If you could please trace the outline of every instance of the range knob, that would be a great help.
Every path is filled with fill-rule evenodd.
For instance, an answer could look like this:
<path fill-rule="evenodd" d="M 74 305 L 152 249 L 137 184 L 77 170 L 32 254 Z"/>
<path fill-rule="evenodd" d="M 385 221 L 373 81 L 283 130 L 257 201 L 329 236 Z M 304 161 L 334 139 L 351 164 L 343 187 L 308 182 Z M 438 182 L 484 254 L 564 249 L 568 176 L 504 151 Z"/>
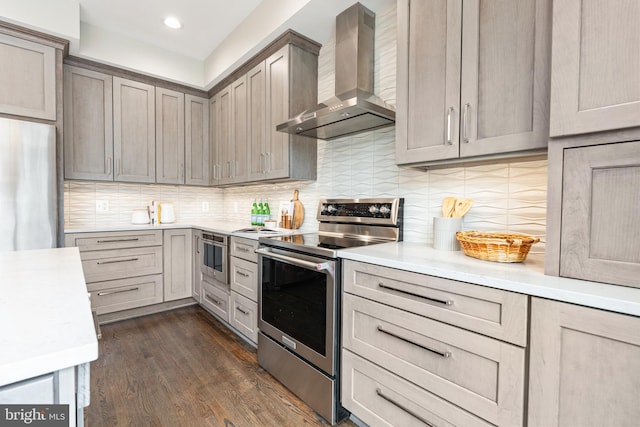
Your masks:
<path fill-rule="evenodd" d="M 377 205 L 371 205 L 368 210 L 371 214 L 375 214 L 381 211 L 380 210 Z"/>
<path fill-rule="evenodd" d="M 338 210 L 331 204 L 327 206 L 327 211 L 330 213 L 328 214 L 332 214 Z"/>
<path fill-rule="evenodd" d="M 384 205 L 380 207 L 379 212 L 384 215 L 386 215 L 390 214 L 391 211 L 390 208 L 385 205 Z"/>

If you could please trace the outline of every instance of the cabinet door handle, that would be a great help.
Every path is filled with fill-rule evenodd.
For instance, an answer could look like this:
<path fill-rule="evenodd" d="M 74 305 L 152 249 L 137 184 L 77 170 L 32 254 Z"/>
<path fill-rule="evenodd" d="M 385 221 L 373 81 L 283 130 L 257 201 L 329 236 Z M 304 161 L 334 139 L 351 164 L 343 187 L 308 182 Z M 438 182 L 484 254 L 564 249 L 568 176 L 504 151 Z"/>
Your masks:
<path fill-rule="evenodd" d="M 249 277 L 249 275 L 240 271 L 236 271 L 236 275 L 237 274 L 240 276 L 247 278 Z"/>
<path fill-rule="evenodd" d="M 219 306 L 222 304 L 221 302 L 211 297 L 207 294 L 205 294 L 205 299 L 209 300 L 210 301 Z"/>
<path fill-rule="evenodd" d="M 248 253 L 250 252 L 249 249 L 245 248 L 246 247 L 237 246 L 236 249 L 238 251 Z"/>
<path fill-rule="evenodd" d="M 214 168 L 213 173 L 213 180 L 217 180 L 218 178 L 218 164 L 214 164 L 213 167 Z"/>
<path fill-rule="evenodd" d="M 184 164 L 181 164 L 180 167 L 180 178 L 184 180 L 185 176 L 184 171 Z"/>
<path fill-rule="evenodd" d="M 449 146 L 453 144 L 452 136 L 453 132 L 452 127 L 452 118 L 454 111 L 454 107 L 449 107 L 448 111 L 447 112 L 447 131 L 446 142 Z"/>
<path fill-rule="evenodd" d="M 422 417 L 417 414 L 398 402 L 391 398 L 383 394 L 380 388 L 376 388 L 376 394 L 383 399 L 407 413 L 425 424 L 429 427 L 436 427 L 435 425 L 429 422 Z"/>
<path fill-rule="evenodd" d="M 260 153 L 260 162 L 259 166 L 260 170 L 260 173 L 264 174 L 265 172 L 265 162 L 264 157 L 265 159 L 265 155 L 264 153 Z"/>
<path fill-rule="evenodd" d="M 237 306 L 236 309 L 237 310 L 242 313 L 242 314 L 247 315 L 250 313 L 246 311 L 241 308 L 242 307 Z"/>
<path fill-rule="evenodd" d="M 196 253 L 199 254 L 200 254 L 199 245 L 199 241 L 200 237 L 198 236 L 196 236 L 195 244 L 196 246 Z"/>
<path fill-rule="evenodd" d="M 463 114 L 463 139 L 465 143 L 469 143 L 470 141 L 468 134 L 468 123 L 470 106 L 469 102 L 464 105 Z"/>
<path fill-rule="evenodd" d="M 120 159 L 116 159 L 115 162 L 115 174 L 116 176 L 120 176 L 121 174 Z"/>
<path fill-rule="evenodd" d="M 97 263 L 98 265 L 109 264 L 117 263 L 126 262 L 138 261 L 140 259 L 136 257 L 132 258 L 130 258 L 117 260 L 101 261 L 97 261 Z"/>
<path fill-rule="evenodd" d="M 380 326 L 376 326 L 378 331 L 393 337 L 400 340 L 408 343 L 423 349 L 440 356 L 444 358 L 448 358 L 451 356 L 451 352 L 442 352 L 422 345 L 414 342 L 408 339 L 398 335 L 392 332 L 385 330 Z"/>
<path fill-rule="evenodd" d="M 139 238 L 127 238 L 125 239 L 121 239 L 103 240 L 97 240 L 97 243 L 101 244 L 104 243 L 123 242 L 139 241 Z"/>
<path fill-rule="evenodd" d="M 104 296 L 121 293 L 128 292 L 136 291 L 139 290 L 139 287 L 136 287 L 132 288 L 124 289 L 111 291 L 99 292 L 96 294 L 99 296 Z"/>
<path fill-rule="evenodd" d="M 111 175 L 112 171 L 112 159 L 113 158 L 109 157 L 107 159 L 107 168 L 106 173 L 107 175 Z"/>
<path fill-rule="evenodd" d="M 453 305 L 455 301 L 451 300 L 444 300 L 432 298 L 417 294 L 402 290 L 386 285 L 382 283 L 377 283 L 380 288 L 392 290 L 404 294 L 413 296 L 444 305 Z"/>
<path fill-rule="evenodd" d="M 265 165 L 266 173 L 270 173 L 271 171 L 271 154 L 270 152 L 266 152 L 265 155 Z"/>

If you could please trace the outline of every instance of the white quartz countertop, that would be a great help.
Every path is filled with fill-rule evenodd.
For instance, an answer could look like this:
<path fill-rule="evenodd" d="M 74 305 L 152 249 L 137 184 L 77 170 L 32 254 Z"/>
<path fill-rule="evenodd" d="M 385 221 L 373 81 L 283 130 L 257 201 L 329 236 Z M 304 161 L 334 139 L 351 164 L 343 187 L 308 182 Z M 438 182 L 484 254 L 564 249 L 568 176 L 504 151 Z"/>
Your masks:
<path fill-rule="evenodd" d="M 83 226 L 76 226 L 65 228 L 65 233 L 101 232 L 124 231 L 157 230 L 191 228 L 210 232 L 219 233 L 237 236 L 256 240 L 260 237 L 267 236 L 292 234 L 300 232 L 297 230 L 275 229 L 280 233 L 246 232 L 241 232 L 237 231 L 253 228 L 245 222 L 213 220 L 215 221 L 199 221 L 152 225 L 148 224 L 144 225 L 136 225 L 128 223 L 95 226 L 91 225 Z"/>
<path fill-rule="evenodd" d="M 341 250 L 337 254 L 342 258 L 461 281 L 581 305 L 640 316 L 640 289 L 544 275 L 542 256 L 530 254 L 523 263 L 500 263 L 481 260 L 466 256 L 462 251 L 440 251 L 423 244 L 407 242 L 398 242 Z"/>
<path fill-rule="evenodd" d="M 0 253 L 0 386 L 1 386 L 98 359 L 98 345 L 78 248 L 73 248 L 33 250 Z"/>

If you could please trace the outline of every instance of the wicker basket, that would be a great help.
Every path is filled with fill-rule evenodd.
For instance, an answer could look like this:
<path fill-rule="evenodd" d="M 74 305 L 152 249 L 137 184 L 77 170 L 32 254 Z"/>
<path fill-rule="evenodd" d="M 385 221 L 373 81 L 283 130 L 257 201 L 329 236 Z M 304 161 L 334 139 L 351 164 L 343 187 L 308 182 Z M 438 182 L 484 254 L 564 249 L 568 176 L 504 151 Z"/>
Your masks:
<path fill-rule="evenodd" d="M 531 246 L 541 239 L 530 235 L 513 233 L 502 233 L 471 231 L 460 231 L 456 233 L 456 237 L 466 255 L 483 260 L 502 262 L 521 262 L 525 260 Z"/>

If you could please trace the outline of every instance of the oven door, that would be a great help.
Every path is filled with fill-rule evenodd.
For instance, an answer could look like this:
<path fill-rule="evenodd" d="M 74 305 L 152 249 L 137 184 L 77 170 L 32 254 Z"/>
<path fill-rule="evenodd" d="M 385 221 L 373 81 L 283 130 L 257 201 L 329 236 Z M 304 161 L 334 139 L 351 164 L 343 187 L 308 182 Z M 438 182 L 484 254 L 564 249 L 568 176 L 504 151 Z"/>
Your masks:
<path fill-rule="evenodd" d="M 227 267 L 228 263 L 227 242 L 227 236 L 214 235 L 203 233 L 202 241 L 202 249 L 200 254 L 202 261 L 201 266 L 201 270 L 204 276 L 211 278 L 226 284 L 228 276 Z"/>
<path fill-rule="evenodd" d="M 261 247 L 255 251 L 259 256 L 259 267 L 260 301 L 258 326 L 260 331 L 331 376 L 335 376 L 334 355 L 334 341 L 337 337 L 336 329 L 337 304 L 336 261 L 270 247 Z"/>

